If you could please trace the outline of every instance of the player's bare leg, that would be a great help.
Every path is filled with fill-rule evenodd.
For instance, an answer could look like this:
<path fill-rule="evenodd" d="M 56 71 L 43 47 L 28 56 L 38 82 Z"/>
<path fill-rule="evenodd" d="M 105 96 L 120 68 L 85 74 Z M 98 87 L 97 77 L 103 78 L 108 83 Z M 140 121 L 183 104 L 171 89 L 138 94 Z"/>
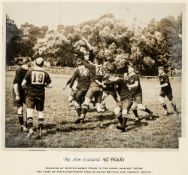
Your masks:
<path fill-rule="evenodd" d="M 84 119 L 89 108 L 89 105 L 91 100 L 89 98 L 85 97 L 85 100 L 82 106 L 81 114 L 80 115 L 75 122 L 76 123 L 80 123 L 83 119 L 84 121 Z"/>
<path fill-rule="evenodd" d="M 114 109 L 114 113 L 120 124 L 122 124 L 122 112 L 120 107 L 118 106 Z"/>
<path fill-rule="evenodd" d="M 170 113 L 168 110 L 167 106 L 166 106 L 164 97 L 160 96 L 159 97 L 159 101 L 161 105 L 165 111 L 164 115 L 169 115 Z"/>
<path fill-rule="evenodd" d="M 44 124 L 44 115 L 43 111 L 39 111 L 38 114 L 38 127 L 39 131 L 39 135 L 41 138 L 43 134 Z"/>
<path fill-rule="evenodd" d="M 22 131 L 27 132 L 28 130 L 24 125 L 23 111 L 23 107 L 21 105 L 20 108 L 19 106 L 17 110 L 18 116 L 18 118 L 21 129 L 21 133 Z"/>
<path fill-rule="evenodd" d="M 127 109 L 123 109 L 122 112 L 122 121 L 121 126 L 117 126 L 117 129 L 122 130 L 124 132 L 128 131 L 127 130 L 126 127 L 127 121 L 127 117 L 128 113 Z"/>
<path fill-rule="evenodd" d="M 75 103 L 75 107 L 77 115 L 76 118 L 75 123 L 79 123 L 80 122 L 79 118 L 80 118 L 82 110 L 81 105 L 76 102 Z"/>
<path fill-rule="evenodd" d="M 28 132 L 29 130 L 28 136 L 29 138 L 33 136 L 35 134 L 33 130 L 33 109 L 29 108 L 27 110 L 27 118 Z"/>
<path fill-rule="evenodd" d="M 140 122 L 140 120 L 137 109 L 138 105 L 134 100 L 132 107 L 131 108 L 133 113 L 135 117 L 135 121 L 136 123 Z"/>
<path fill-rule="evenodd" d="M 172 100 L 170 100 L 171 106 L 172 106 L 175 113 L 178 114 L 179 114 L 179 112 L 177 108 L 176 103 Z"/>

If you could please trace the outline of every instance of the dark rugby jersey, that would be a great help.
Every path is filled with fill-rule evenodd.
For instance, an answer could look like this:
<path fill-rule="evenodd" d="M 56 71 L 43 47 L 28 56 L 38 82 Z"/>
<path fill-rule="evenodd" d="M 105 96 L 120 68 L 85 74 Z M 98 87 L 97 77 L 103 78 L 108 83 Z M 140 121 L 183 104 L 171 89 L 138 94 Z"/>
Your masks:
<path fill-rule="evenodd" d="M 51 81 L 50 77 L 48 73 L 42 70 L 32 70 L 28 71 L 24 79 L 28 82 L 27 83 L 28 93 L 26 93 L 30 96 L 37 96 L 44 95 L 45 89 L 45 87 L 46 85 L 51 83 Z"/>
<path fill-rule="evenodd" d="M 133 74 L 135 75 L 130 76 L 128 80 L 128 85 L 133 85 L 137 80 L 138 82 L 138 86 L 134 88 L 133 88 L 130 90 L 132 94 L 132 95 L 136 95 L 137 94 L 142 93 L 142 89 L 140 83 L 140 79 L 138 75 L 137 74 Z"/>
<path fill-rule="evenodd" d="M 104 72 L 102 66 L 100 65 L 94 65 L 89 63 L 85 61 L 83 63 L 85 67 L 89 69 L 91 82 L 95 82 L 95 80 L 97 80 L 101 82 L 102 82 L 104 76 Z"/>
<path fill-rule="evenodd" d="M 127 81 L 123 79 L 119 79 L 115 81 L 109 81 L 105 82 L 105 85 L 108 85 L 106 86 L 114 84 L 118 85 L 117 91 L 119 95 L 121 98 L 121 100 L 132 99 L 132 96 L 129 90 L 127 85 Z"/>
<path fill-rule="evenodd" d="M 23 67 L 20 66 L 16 71 L 15 76 L 13 82 L 13 84 L 18 84 L 18 88 L 19 92 L 22 91 L 24 91 L 21 86 L 21 84 L 28 70 L 23 68 Z"/>
<path fill-rule="evenodd" d="M 106 84 L 105 83 L 106 87 L 102 89 L 105 91 L 115 91 L 116 90 L 118 85 L 115 83 L 113 84 Z"/>
<path fill-rule="evenodd" d="M 76 79 L 78 80 L 77 88 L 80 89 L 88 89 L 88 88 L 90 84 L 90 77 L 89 70 L 87 68 L 83 67 L 79 67 L 74 73 L 70 80 L 71 80 L 70 83 L 70 87 L 71 89 Z"/>
<path fill-rule="evenodd" d="M 159 76 L 160 85 L 162 85 L 166 83 L 169 84 L 167 86 L 163 87 L 161 87 L 161 90 L 166 91 L 171 91 L 172 90 L 168 75 L 167 74 L 163 74 Z"/>
<path fill-rule="evenodd" d="M 20 66 L 16 71 L 15 76 L 13 82 L 13 84 L 19 84 L 17 85 L 21 86 L 21 84 L 28 70 L 23 68 L 23 67 Z"/>

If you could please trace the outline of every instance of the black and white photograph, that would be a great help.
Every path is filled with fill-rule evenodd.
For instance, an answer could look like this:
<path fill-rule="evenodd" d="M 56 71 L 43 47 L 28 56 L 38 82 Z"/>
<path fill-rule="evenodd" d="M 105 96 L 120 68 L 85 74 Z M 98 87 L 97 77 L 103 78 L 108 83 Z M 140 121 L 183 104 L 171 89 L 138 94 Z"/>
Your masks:
<path fill-rule="evenodd" d="M 184 33 L 185 3 L 156 3 L 98 2 L 3 2 L 3 29 L 5 57 L 5 96 L 4 137 L 5 149 L 12 148 L 44 148 L 62 148 L 121 148 L 140 149 L 144 148 L 157 149 L 179 149 L 179 140 L 182 135 L 182 112 L 183 107 L 182 100 L 184 94 L 182 86 L 184 60 L 183 45 Z"/>

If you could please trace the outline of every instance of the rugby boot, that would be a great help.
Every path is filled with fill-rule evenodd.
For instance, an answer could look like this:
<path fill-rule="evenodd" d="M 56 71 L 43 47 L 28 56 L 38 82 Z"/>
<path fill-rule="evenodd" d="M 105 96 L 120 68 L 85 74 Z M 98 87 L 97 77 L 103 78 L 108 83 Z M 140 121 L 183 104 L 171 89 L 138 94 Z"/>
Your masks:
<path fill-rule="evenodd" d="M 125 117 L 122 118 L 122 122 L 121 126 L 117 126 L 117 129 L 122 130 L 124 132 L 126 132 L 127 131 L 126 126 L 127 122 L 127 118 Z"/>

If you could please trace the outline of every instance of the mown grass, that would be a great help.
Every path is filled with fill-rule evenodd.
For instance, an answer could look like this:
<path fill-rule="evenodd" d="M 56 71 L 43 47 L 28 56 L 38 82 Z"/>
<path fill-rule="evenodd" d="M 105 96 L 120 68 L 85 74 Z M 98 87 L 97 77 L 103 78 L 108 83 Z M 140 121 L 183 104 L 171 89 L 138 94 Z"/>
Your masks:
<path fill-rule="evenodd" d="M 138 126 L 134 124 L 132 112 L 130 114 L 130 118 L 128 122 L 128 127 L 129 131 L 124 134 L 116 129 L 117 119 L 114 118 L 113 113 L 109 111 L 105 113 L 103 119 L 97 117 L 96 112 L 89 112 L 84 123 L 78 124 L 77 125 L 73 123 L 75 116 L 75 111 L 68 107 L 68 88 L 64 92 L 62 89 L 69 77 L 68 75 L 55 74 L 51 74 L 53 88 L 46 90 L 45 118 L 47 134 L 40 139 L 27 139 L 27 133 L 21 133 L 19 127 L 16 112 L 16 108 L 14 108 L 11 94 L 12 88 L 12 83 L 14 72 L 8 71 L 6 74 L 6 103 L 5 126 L 5 147 L 10 148 L 178 148 L 179 144 L 178 140 L 181 135 L 181 115 L 177 115 L 173 114 L 168 116 L 163 116 L 163 111 L 158 103 L 156 85 L 158 84 L 158 80 L 150 79 L 142 79 L 141 82 L 143 90 L 144 103 L 158 116 L 152 120 L 146 120 L 147 115 L 139 110 L 139 114 L 143 117 L 142 123 Z M 177 103 L 179 111 L 181 110 L 181 80 L 171 80 L 173 89 L 174 99 Z M 107 101 L 107 106 L 111 111 L 116 104 L 111 97 L 108 97 Z M 35 111 L 34 120 L 34 124 L 37 125 L 37 114 Z M 101 123 L 103 123 L 103 127 L 101 127 Z"/>

